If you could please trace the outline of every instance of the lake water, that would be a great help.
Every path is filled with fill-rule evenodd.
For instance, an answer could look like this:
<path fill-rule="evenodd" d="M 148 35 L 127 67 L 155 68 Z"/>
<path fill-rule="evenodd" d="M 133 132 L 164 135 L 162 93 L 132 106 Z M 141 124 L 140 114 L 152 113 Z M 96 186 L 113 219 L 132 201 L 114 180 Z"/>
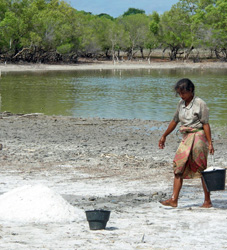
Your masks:
<path fill-rule="evenodd" d="M 200 97 L 206 101 L 210 109 L 210 122 L 216 125 L 226 125 L 227 121 L 227 83 L 226 70 L 184 70 L 180 69 L 172 70 L 139 70 L 105 70 L 87 71 L 41 72 L 3 73 L 0 79 L 1 107 L 1 112 L 5 111 L 9 111 L 13 113 L 43 113 L 47 115 L 58 115 L 78 117 L 124 118 L 131 119 L 136 118 L 148 120 L 169 121 L 172 119 L 179 97 L 176 97 L 172 87 L 180 78 L 186 77 L 191 79 L 196 84 L 196 95 Z"/>

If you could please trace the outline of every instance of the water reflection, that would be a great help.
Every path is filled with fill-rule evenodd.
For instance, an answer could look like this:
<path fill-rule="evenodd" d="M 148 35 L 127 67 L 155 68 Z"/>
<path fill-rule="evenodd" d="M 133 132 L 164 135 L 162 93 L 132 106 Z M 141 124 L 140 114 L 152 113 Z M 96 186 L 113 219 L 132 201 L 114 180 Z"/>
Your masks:
<path fill-rule="evenodd" d="M 196 85 L 196 94 L 206 101 L 210 108 L 211 112 L 211 122 L 221 125 L 226 124 L 226 115 L 227 107 L 226 103 L 227 85 L 226 70 L 208 70 L 204 71 L 196 70 L 150 70 L 140 70 L 113 70 L 91 71 L 55 72 L 27 73 L 29 72 L 3 74 L 0 80 L 2 103 L 1 111 L 9 111 L 15 113 L 31 113 L 38 112 L 50 115 L 65 115 L 77 117 L 125 118 L 130 119 L 137 118 L 164 121 L 171 119 L 175 110 L 179 98 L 174 95 L 172 88 L 176 81 L 183 77 L 189 77 Z"/>

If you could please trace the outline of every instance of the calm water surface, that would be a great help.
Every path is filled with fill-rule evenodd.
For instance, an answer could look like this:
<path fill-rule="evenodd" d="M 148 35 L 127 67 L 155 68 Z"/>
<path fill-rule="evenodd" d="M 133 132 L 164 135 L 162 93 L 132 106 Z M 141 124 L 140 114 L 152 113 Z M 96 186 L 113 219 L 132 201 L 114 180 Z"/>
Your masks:
<path fill-rule="evenodd" d="M 3 73 L 0 79 L 1 107 L 1 112 L 5 111 L 9 111 L 13 113 L 43 113 L 47 115 L 58 115 L 79 117 L 124 118 L 131 119 L 136 118 L 148 120 L 168 121 L 172 119 L 179 97 L 176 97 L 171 87 L 181 78 L 186 77 L 191 79 L 196 84 L 196 95 L 200 97 L 206 101 L 210 109 L 210 122 L 216 125 L 226 125 L 227 121 L 227 83 L 226 70 L 178 70 L 113 70 L 91 71 L 57 72 L 45 72 L 33 73 L 29 72 L 17 73 Z"/>

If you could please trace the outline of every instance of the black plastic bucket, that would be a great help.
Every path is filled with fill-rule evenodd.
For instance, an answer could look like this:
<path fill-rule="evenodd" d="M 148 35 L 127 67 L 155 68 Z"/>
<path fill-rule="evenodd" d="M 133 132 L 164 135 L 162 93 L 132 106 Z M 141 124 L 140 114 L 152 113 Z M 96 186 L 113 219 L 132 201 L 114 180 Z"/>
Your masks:
<path fill-rule="evenodd" d="M 225 190 L 225 183 L 226 173 L 226 169 L 216 169 L 209 171 L 205 171 L 201 172 L 207 189 L 209 192 L 212 191 Z"/>
<path fill-rule="evenodd" d="M 84 212 L 86 213 L 87 221 L 88 221 L 90 230 L 98 230 L 105 229 L 110 216 L 110 211 L 102 210 L 92 210 Z"/>

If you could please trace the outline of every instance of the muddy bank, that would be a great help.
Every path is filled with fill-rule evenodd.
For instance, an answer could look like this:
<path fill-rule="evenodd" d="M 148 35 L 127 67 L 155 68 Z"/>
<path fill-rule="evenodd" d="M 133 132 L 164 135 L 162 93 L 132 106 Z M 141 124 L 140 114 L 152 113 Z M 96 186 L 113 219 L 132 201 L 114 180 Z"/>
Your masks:
<path fill-rule="evenodd" d="M 9 113 L 3 113 L 0 120 L 1 124 L 1 142 L 3 145 L 3 149 L 0 154 L 1 168 L 2 173 L 6 173 L 12 170 L 12 175 L 20 176 L 24 179 L 35 179 L 37 175 L 52 177 L 53 179 L 57 175 L 64 174 L 62 182 L 67 179 L 66 183 L 71 183 L 84 180 L 89 182 L 90 179 L 104 179 L 109 181 L 113 178 L 117 178 L 122 181 L 132 181 L 149 180 L 155 176 L 155 181 L 166 179 L 167 180 L 172 177 L 172 159 L 180 141 L 180 134 L 175 132 L 168 137 L 166 144 L 166 148 L 163 150 L 158 149 L 158 141 L 161 135 L 168 125 L 168 122 L 147 121 L 143 120 L 101 119 L 97 118 L 87 119 L 68 117 L 46 116 L 41 114 L 13 115 Z M 224 127 L 220 133 L 215 128 L 213 131 L 214 143 L 216 151 L 215 158 L 218 165 L 225 166 L 226 162 L 226 141 Z M 5 184 L 1 183 L 2 190 L 8 189 L 8 183 Z"/>

